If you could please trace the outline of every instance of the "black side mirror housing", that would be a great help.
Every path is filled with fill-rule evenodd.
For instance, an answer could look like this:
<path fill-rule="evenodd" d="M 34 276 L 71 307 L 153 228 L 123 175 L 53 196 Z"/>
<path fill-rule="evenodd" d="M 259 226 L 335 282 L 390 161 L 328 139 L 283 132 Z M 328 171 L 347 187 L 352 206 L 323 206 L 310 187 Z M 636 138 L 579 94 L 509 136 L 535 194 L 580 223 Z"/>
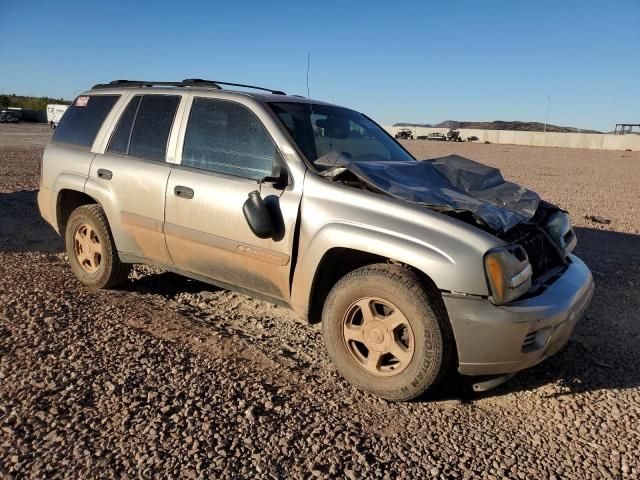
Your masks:
<path fill-rule="evenodd" d="M 248 194 L 248 198 L 243 205 L 243 214 L 252 232 L 259 238 L 265 239 L 271 237 L 275 234 L 275 225 L 259 191 L 255 190 Z"/>
<path fill-rule="evenodd" d="M 272 175 L 261 178 L 258 182 L 260 184 L 264 183 L 268 183 L 272 184 L 274 188 L 280 189 L 284 189 L 288 184 L 288 173 L 285 167 L 277 165 L 273 167 Z"/>

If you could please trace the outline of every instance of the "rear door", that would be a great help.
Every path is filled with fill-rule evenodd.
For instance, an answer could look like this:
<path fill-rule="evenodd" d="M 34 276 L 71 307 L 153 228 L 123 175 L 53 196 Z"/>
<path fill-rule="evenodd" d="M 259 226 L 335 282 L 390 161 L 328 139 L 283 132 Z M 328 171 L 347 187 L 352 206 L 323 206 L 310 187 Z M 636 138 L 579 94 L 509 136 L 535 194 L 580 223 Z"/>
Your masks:
<path fill-rule="evenodd" d="M 279 225 L 278 234 L 272 238 L 260 239 L 253 234 L 244 218 L 242 208 L 250 192 L 258 189 L 257 179 L 271 175 L 274 162 L 283 164 L 281 152 L 268 129 L 258 115 L 264 113 L 232 100 L 192 95 L 185 131 L 178 142 L 178 156 L 182 163 L 173 166 L 166 193 L 166 218 L 165 231 L 168 248 L 176 266 L 216 280 L 280 299 L 289 299 L 289 279 L 295 227 L 303 182 L 291 182 L 286 188 L 278 189 L 263 185 L 261 189 L 262 196 L 276 214 Z"/>
<path fill-rule="evenodd" d="M 152 260 L 171 265 L 171 260 L 165 243 L 163 231 L 165 191 L 170 172 L 170 165 L 166 160 L 166 153 L 174 122 L 181 102 L 186 95 L 179 93 L 166 94 L 140 94 L 132 96 L 119 118 L 118 122 L 108 141 L 104 154 L 98 155 L 92 163 L 86 190 L 90 196 L 94 190 L 96 198 L 106 198 L 102 202 L 108 217 L 118 251 L 125 256 L 131 256 L 130 260 Z"/>

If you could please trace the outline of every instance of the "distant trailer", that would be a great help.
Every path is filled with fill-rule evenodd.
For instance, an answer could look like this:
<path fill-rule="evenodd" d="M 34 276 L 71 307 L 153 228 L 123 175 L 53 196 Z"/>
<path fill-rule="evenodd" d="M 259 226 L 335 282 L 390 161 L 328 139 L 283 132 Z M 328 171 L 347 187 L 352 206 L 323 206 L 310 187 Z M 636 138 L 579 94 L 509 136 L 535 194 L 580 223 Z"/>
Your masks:
<path fill-rule="evenodd" d="M 66 111 L 69 105 L 55 104 L 48 104 L 47 107 L 47 122 L 53 130 L 55 129 L 59 123 L 63 115 Z"/>
<path fill-rule="evenodd" d="M 614 133 L 617 134 L 621 135 L 628 134 L 640 134 L 640 124 L 626 124 L 622 123 L 620 124 L 616 124 L 615 130 Z M 634 127 L 638 129 L 634 131 Z"/>

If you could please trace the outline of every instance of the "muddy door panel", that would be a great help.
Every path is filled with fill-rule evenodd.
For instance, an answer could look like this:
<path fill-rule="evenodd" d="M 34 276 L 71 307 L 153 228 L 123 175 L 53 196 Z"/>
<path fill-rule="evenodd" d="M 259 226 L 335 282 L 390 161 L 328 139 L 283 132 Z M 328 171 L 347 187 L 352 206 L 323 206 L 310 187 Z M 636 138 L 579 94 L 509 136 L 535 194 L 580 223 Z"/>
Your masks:
<path fill-rule="evenodd" d="M 100 201 L 106 212 L 114 237 L 117 249 L 121 252 L 170 264 L 171 262 L 164 239 L 163 229 L 165 189 L 170 170 L 168 163 L 142 160 L 130 156 L 114 154 L 97 155 L 91 166 L 90 176 L 85 190 Z"/>
<path fill-rule="evenodd" d="M 263 186 L 262 195 L 275 218 L 278 230 L 272 238 L 260 239 L 251 230 L 244 217 L 242 208 L 250 193 L 258 188 L 255 180 L 183 167 L 174 167 L 170 176 L 166 192 L 166 213 L 165 234 L 169 251 L 176 266 L 221 281 L 285 300 L 289 300 L 289 277 L 293 237 L 300 198 L 298 193 L 292 190 L 278 190 Z"/>

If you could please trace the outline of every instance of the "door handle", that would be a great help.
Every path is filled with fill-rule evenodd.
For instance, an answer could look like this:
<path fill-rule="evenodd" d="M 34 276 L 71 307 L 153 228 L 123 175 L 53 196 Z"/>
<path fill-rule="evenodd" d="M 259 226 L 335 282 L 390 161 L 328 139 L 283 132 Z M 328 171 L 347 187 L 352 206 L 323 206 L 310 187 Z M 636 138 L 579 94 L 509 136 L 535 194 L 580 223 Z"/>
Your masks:
<path fill-rule="evenodd" d="M 99 178 L 107 180 L 111 180 L 112 178 L 112 173 L 110 170 L 104 169 L 98 169 L 97 172 L 98 179 Z"/>
<path fill-rule="evenodd" d="M 188 187 L 184 186 L 177 185 L 174 189 L 174 195 L 180 197 L 180 198 L 191 199 L 194 197 L 194 190 Z"/>

